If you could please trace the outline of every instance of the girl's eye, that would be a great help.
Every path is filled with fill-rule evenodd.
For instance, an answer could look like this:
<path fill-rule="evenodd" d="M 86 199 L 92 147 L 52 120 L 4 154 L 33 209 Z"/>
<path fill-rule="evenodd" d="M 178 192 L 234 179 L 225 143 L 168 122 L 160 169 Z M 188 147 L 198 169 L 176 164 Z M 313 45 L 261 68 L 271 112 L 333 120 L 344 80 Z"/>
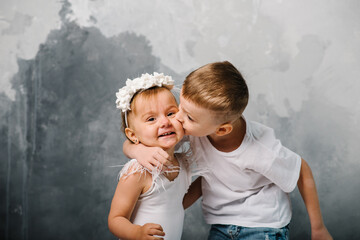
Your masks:
<path fill-rule="evenodd" d="M 170 112 L 170 114 L 169 112 L 167 116 L 172 116 L 176 114 L 174 112 Z"/>
<path fill-rule="evenodd" d="M 187 116 L 190 121 L 194 121 L 193 120 L 188 114 Z"/>
<path fill-rule="evenodd" d="M 155 120 L 155 118 L 151 117 L 147 119 L 148 120 L 145 120 L 149 122 L 150 120 L 150 122 Z"/>

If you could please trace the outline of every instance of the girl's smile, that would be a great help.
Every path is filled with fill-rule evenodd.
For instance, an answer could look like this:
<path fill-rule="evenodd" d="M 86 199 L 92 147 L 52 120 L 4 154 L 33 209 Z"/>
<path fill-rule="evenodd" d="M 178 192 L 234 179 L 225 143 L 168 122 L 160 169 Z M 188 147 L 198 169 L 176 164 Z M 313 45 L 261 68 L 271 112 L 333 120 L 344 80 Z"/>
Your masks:
<path fill-rule="evenodd" d="M 134 103 L 133 110 L 129 115 L 129 128 L 126 129 L 129 139 L 136 138 L 143 144 L 149 146 L 157 146 L 162 148 L 165 150 L 173 148 L 182 138 L 184 134 L 181 123 L 176 120 L 175 116 L 178 111 L 176 100 L 170 91 L 165 89 L 152 96 L 144 96 L 142 95 L 136 96 L 136 100 Z"/>

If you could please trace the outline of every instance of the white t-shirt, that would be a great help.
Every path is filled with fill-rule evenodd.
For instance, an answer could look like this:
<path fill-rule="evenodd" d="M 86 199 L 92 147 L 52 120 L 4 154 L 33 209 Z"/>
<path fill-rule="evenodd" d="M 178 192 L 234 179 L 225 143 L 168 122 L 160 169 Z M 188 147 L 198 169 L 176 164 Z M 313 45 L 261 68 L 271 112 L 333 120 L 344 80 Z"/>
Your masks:
<path fill-rule="evenodd" d="M 202 187 L 203 198 L 202 199 L 202 206 L 205 220 L 209 224 L 226 224 L 237 225 L 247 227 L 263 227 L 280 228 L 285 226 L 290 222 L 291 216 L 291 204 L 288 194 L 296 187 L 299 176 L 301 164 L 301 157 L 283 146 L 275 136 L 273 129 L 252 121 L 246 121 L 246 133 L 242 143 L 239 148 L 231 152 L 222 152 L 213 147 L 207 137 L 197 137 L 189 136 L 190 143 L 194 152 L 194 156 L 199 168 L 206 169 L 203 174 Z"/>

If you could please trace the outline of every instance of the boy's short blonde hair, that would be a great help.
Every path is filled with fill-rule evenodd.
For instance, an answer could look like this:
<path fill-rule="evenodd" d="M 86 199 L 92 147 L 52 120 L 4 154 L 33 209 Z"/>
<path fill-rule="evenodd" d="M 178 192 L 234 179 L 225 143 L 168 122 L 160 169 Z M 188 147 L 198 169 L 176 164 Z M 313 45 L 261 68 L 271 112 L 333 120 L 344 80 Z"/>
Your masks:
<path fill-rule="evenodd" d="M 182 96 L 186 99 L 202 107 L 213 111 L 216 115 L 223 116 L 218 120 L 227 121 L 235 117 L 240 117 L 247 105 L 249 96 L 247 84 L 239 71 L 228 61 L 218 62 L 208 64 L 201 67 L 190 73 L 186 78 L 182 87 Z"/>

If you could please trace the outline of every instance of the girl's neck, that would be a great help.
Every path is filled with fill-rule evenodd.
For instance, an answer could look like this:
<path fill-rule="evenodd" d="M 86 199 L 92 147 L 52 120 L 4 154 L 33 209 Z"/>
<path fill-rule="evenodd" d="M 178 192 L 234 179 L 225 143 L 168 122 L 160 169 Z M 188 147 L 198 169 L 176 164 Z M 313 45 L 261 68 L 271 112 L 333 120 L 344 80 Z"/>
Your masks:
<path fill-rule="evenodd" d="M 174 154 L 174 147 L 171 149 L 163 149 L 169 154 L 170 158 L 169 160 L 172 164 L 170 165 L 173 165 L 168 168 L 169 169 L 164 171 L 164 176 L 170 181 L 174 181 L 174 179 L 178 177 L 179 173 L 179 163 L 177 159 Z"/>
<path fill-rule="evenodd" d="M 169 161 L 173 163 L 174 165 L 178 165 L 178 163 L 177 159 L 176 159 L 174 154 L 175 150 L 175 146 L 169 149 L 162 149 L 167 152 L 170 158 Z"/>

